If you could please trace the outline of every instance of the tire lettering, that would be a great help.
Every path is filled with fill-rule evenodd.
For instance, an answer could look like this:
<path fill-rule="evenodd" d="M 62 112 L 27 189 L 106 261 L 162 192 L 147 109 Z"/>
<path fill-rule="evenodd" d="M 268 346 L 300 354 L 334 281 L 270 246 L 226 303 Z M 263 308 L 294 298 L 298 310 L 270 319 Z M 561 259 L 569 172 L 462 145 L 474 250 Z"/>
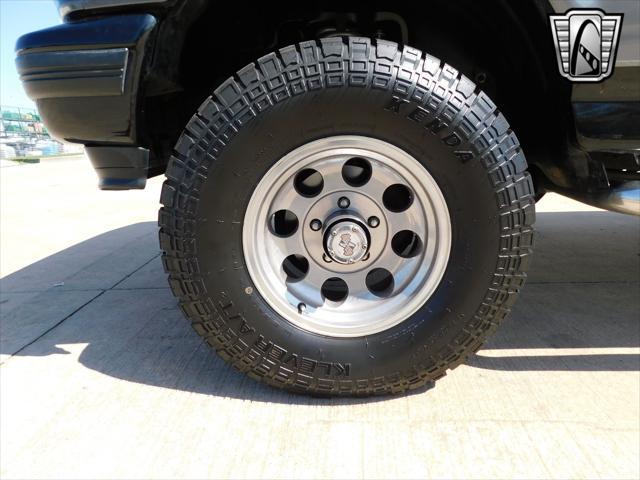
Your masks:
<path fill-rule="evenodd" d="M 473 152 L 469 151 L 462 151 L 456 150 L 458 151 L 454 151 L 454 153 L 459 159 L 462 163 L 465 163 L 474 158 Z"/>
<path fill-rule="evenodd" d="M 297 368 L 299 367 L 298 359 L 298 355 L 294 353 L 291 353 L 284 357 L 282 361 L 282 364 L 290 366 L 294 366 L 292 367 Z"/>
<path fill-rule="evenodd" d="M 349 362 L 348 364 L 333 363 L 334 374 L 337 376 L 343 375 L 345 376 L 349 376 L 350 366 Z"/>
<path fill-rule="evenodd" d="M 428 120 L 433 114 L 421 106 L 417 106 L 406 115 L 406 118 L 413 122 L 424 126 L 424 128 L 435 135 L 449 127 L 449 125 L 437 118 L 432 118 L 429 122 Z M 400 113 L 402 106 L 409 103 L 409 101 L 394 96 L 384 109 L 396 113 Z M 450 147 L 454 147 L 459 145 L 463 142 L 460 137 L 455 131 L 441 138 L 444 144 Z M 462 163 L 466 163 L 474 158 L 474 153 L 470 151 L 457 150 L 453 152 Z"/>
<path fill-rule="evenodd" d="M 441 123 L 439 119 L 433 119 L 430 123 L 426 124 L 425 127 L 427 129 L 433 133 L 436 134 L 447 127 L 446 123 L 442 122 Z"/>
<path fill-rule="evenodd" d="M 455 146 L 460 145 L 461 141 L 458 135 L 454 132 L 449 135 L 445 137 L 442 139 L 443 143 L 444 143 L 449 146 Z"/>
<path fill-rule="evenodd" d="M 302 361 L 300 367 L 300 371 L 302 372 L 309 373 L 313 373 L 318 363 L 317 361 L 304 357 L 303 356 Z"/>
<path fill-rule="evenodd" d="M 394 96 L 391 101 L 384 109 L 395 113 L 399 113 L 401 105 L 409 103 L 408 101 Z"/>
<path fill-rule="evenodd" d="M 426 110 L 420 107 L 416 107 L 412 112 L 408 114 L 407 118 L 408 118 L 416 123 L 421 123 L 425 121 L 429 114 Z"/>
<path fill-rule="evenodd" d="M 268 342 L 266 341 L 264 336 L 263 335 L 259 335 L 257 339 L 255 341 L 253 345 L 261 352 L 265 354 L 268 354 L 273 344 L 272 342 Z"/>
<path fill-rule="evenodd" d="M 323 362 L 319 362 L 318 361 L 317 366 L 320 369 L 318 370 L 324 371 L 324 375 L 327 376 L 329 376 L 331 372 L 331 363 Z"/>
<path fill-rule="evenodd" d="M 301 373 L 312 374 L 316 373 L 326 376 L 350 376 L 351 363 L 326 362 L 319 361 L 305 357 L 300 358 L 297 354 L 288 352 L 280 346 L 274 344 L 273 342 L 267 341 L 263 335 L 259 335 L 252 345 L 254 349 L 265 357 L 291 367 L 298 369 Z"/>

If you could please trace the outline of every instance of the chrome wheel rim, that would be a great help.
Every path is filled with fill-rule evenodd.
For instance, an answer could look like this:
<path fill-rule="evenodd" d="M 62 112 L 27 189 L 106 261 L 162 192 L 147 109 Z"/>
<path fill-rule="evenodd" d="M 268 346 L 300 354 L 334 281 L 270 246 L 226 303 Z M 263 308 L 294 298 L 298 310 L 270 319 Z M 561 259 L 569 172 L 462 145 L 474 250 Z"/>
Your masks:
<path fill-rule="evenodd" d="M 448 262 L 451 242 L 451 222 L 445 199 L 435 180 L 417 160 L 406 152 L 384 141 L 364 136 L 334 136 L 307 143 L 284 156 L 271 167 L 260 181 L 250 199 L 243 224 L 244 260 L 253 283 L 264 300 L 283 318 L 302 329 L 327 336 L 352 337 L 371 335 L 391 328 L 411 316 L 430 298 L 442 279 Z"/>

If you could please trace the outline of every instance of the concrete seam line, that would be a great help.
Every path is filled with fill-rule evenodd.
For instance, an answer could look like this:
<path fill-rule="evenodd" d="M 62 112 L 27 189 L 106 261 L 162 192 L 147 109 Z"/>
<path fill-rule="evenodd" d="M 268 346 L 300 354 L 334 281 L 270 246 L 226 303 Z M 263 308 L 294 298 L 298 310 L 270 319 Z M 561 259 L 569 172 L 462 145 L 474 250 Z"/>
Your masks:
<path fill-rule="evenodd" d="M 0 365 L 4 365 L 12 358 L 42 338 L 50 332 L 56 328 L 72 316 L 94 300 L 104 294 L 108 290 L 103 290 L 96 295 L 91 298 L 62 319 L 46 330 L 34 339 L 23 346 L 9 356 L 4 361 L 0 362 Z"/>
<path fill-rule="evenodd" d="M 160 256 L 160 253 L 159 253 L 125 276 L 110 287 L 104 290 L 102 290 L 96 295 L 70 313 L 31 341 L 26 344 L 10 355 L 4 361 L 0 362 L 0 365 L 4 365 L 12 358 L 39 340 L 63 323 L 72 316 L 106 292 L 114 289 L 118 285 L 137 272 L 156 258 Z"/>
<path fill-rule="evenodd" d="M 155 259 L 159 257 L 160 257 L 161 253 L 158 253 L 152 257 L 137 268 L 130 273 L 126 275 L 110 287 L 105 290 L 112 290 L 127 279 L 150 263 Z"/>

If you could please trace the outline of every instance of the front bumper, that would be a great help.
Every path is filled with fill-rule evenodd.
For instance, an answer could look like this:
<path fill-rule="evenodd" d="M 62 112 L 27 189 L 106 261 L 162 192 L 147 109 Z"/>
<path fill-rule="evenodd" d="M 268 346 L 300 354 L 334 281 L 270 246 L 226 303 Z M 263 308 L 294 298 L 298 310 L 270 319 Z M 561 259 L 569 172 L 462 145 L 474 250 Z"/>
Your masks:
<path fill-rule="evenodd" d="M 17 69 L 27 93 L 36 103 L 46 126 L 54 136 L 67 141 L 86 144 L 106 143 L 115 144 L 135 144 L 136 138 L 135 124 L 138 81 L 148 39 L 156 24 L 156 18 L 147 14 L 116 16 L 65 24 L 27 34 L 19 38 L 16 45 L 17 57 Z"/>
<path fill-rule="evenodd" d="M 148 50 L 149 39 L 156 26 L 156 18 L 147 14 L 115 16 L 64 24 L 24 35 L 18 39 L 16 46 L 17 55 L 16 64 L 26 92 L 37 104 L 41 117 L 52 135 L 65 141 L 86 144 L 86 150 L 99 177 L 99 187 L 103 189 L 145 188 L 149 162 L 149 151 L 136 146 L 137 101 L 142 65 Z"/>

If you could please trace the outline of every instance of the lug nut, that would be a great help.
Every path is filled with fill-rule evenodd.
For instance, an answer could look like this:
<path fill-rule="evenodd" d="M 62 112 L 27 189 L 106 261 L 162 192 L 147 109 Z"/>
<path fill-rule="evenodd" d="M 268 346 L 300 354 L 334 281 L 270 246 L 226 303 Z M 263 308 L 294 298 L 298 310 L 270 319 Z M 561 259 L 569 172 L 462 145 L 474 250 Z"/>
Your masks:
<path fill-rule="evenodd" d="M 346 197 L 340 197 L 338 201 L 338 204 L 339 208 L 345 209 L 349 207 L 350 206 L 350 202 L 348 198 Z"/>
<path fill-rule="evenodd" d="M 370 227 L 375 228 L 378 226 L 379 226 L 380 222 L 379 218 L 375 216 L 370 216 L 367 222 Z"/>
<path fill-rule="evenodd" d="M 310 228 L 314 231 L 319 231 L 322 227 L 322 223 L 319 219 L 315 219 L 310 222 Z"/>

